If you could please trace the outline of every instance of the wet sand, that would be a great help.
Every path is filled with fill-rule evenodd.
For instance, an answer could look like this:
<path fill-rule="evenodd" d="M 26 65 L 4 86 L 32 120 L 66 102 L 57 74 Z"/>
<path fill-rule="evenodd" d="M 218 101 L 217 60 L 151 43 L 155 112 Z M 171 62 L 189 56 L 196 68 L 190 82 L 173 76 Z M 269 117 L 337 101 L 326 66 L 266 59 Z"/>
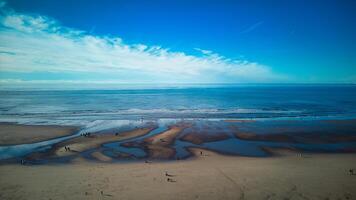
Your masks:
<path fill-rule="evenodd" d="M 0 168 L 0 199 L 33 199 L 37 200 L 46 199 L 187 199 L 321 199 L 356 199 L 356 193 L 354 187 L 356 183 L 356 175 L 349 174 L 349 169 L 354 169 L 356 174 L 356 154 L 349 153 L 341 154 L 302 153 L 294 148 L 278 148 L 264 147 L 264 151 L 268 152 L 271 157 L 256 158 L 250 157 L 228 156 L 204 149 L 192 148 L 187 149 L 195 156 L 186 160 L 165 161 L 155 160 L 171 158 L 175 155 L 175 150 L 172 146 L 186 128 L 190 128 L 190 123 L 174 124 L 167 130 L 147 138 L 139 142 L 129 142 L 122 145 L 140 147 L 148 153 L 149 162 L 144 160 L 122 163 L 113 162 L 114 158 L 106 155 L 101 147 L 104 143 L 142 136 L 153 130 L 157 126 L 150 126 L 120 133 L 93 134 L 88 137 L 83 136 L 58 143 L 50 152 L 39 156 L 60 156 L 77 155 L 68 163 L 51 163 L 36 165 L 13 163 L 1 163 Z M 79 153 L 91 149 L 90 156 L 98 162 L 92 162 L 92 159 L 87 160 Z M 189 136 L 192 141 L 207 140 L 198 134 Z M 245 139 L 256 140 L 255 135 L 245 135 Z M 65 151 L 64 146 L 69 147 L 72 151 Z M 122 153 L 119 157 L 130 157 Z M 270 140 L 276 140 L 273 136 Z M 170 176 L 166 177 L 166 171 Z"/>
<path fill-rule="evenodd" d="M 145 139 L 143 144 L 144 148 L 148 151 L 149 158 L 154 159 L 167 159 L 172 158 L 175 154 L 175 149 L 171 147 L 171 145 L 175 140 L 179 133 L 190 125 L 186 124 L 182 124 L 180 125 L 176 125 L 171 127 L 166 131 Z"/>
<path fill-rule="evenodd" d="M 296 142 L 292 137 L 288 135 L 278 134 L 271 134 L 259 135 L 251 133 L 241 133 L 237 132 L 239 133 L 235 133 L 235 135 L 238 139 L 243 140 L 258 141 L 262 141 L 281 142 L 294 143 Z"/>
<path fill-rule="evenodd" d="M 272 150 L 279 153 L 279 156 L 264 158 L 234 157 L 221 155 L 210 151 L 198 149 L 190 149 L 197 155 L 194 159 L 171 162 L 134 163 L 118 164 L 87 162 L 79 158 L 71 165 L 42 165 L 36 166 L 0 165 L 0 199 L 34 199 L 38 200 L 47 199 L 139 199 L 269 199 L 356 199 L 356 194 L 354 187 L 356 183 L 356 175 L 349 175 L 348 169 L 356 167 L 356 154 L 310 154 L 304 157 L 297 156 L 294 151 Z M 166 172 L 175 176 L 169 177 L 165 176 Z M 166 178 L 171 178 L 174 182 L 168 182 Z"/>
<path fill-rule="evenodd" d="M 203 143 L 216 141 L 228 139 L 229 137 L 230 136 L 224 133 L 211 134 L 201 133 L 193 132 L 195 133 L 191 133 L 185 134 L 182 138 L 181 136 L 180 140 L 188 142 L 199 145 L 199 144 L 203 144 Z"/>
<path fill-rule="evenodd" d="M 75 138 L 56 144 L 53 149 L 53 155 L 58 157 L 72 155 L 80 153 L 90 149 L 97 148 L 101 146 L 103 144 L 110 142 L 118 141 L 126 139 L 138 137 L 147 134 L 151 131 L 157 127 L 154 126 L 149 126 L 151 127 L 140 128 L 129 131 L 122 132 L 118 134 L 114 133 L 98 134 L 91 134 L 90 136 L 86 137 L 83 136 Z M 67 151 L 65 150 L 65 146 L 71 150 Z"/>
<path fill-rule="evenodd" d="M 0 145 L 24 144 L 29 143 L 33 143 L 47 140 L 59 137 L 70 135 L 75 133 L 78 129 L 77 127 L 67 126 L 59 126 L 37 125 L 24 125 L 9 123 L 0 123 Z"/>
<path fill-rule="evenodd" d="M 336 134 L 297 134 L 293 135 L 281 134 L 265 134 L 261 135 L 250 133 L 235 133 L 235 135 L 238 139 L 242 140 L 257 141 L 280 142 L 291 143 L 297 143 L 318 144 L 338 143 L 347 142 L 355 142 L 356 140 L 356 135 Z"/>

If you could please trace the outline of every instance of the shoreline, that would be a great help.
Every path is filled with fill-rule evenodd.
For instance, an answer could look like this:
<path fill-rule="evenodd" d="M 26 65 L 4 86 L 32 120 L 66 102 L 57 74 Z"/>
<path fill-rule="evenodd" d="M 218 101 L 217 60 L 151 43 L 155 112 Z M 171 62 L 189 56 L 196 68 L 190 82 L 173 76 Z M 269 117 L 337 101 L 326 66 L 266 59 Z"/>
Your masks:
<path fill-rule="evenodd" d="M 81 129 L 81 135 L 55 142 L 47 146 L 45 150 L 37 150 L 45 145 L 36 147 L 31 144 L 26 144 L 3 149 L 3 153 L 7 153 L 9 157 L 0 163 L 13 162 L 18 162 L 23 159 L 33 164 L 38 164 L 52 162 L 68 162 L 79 157 L 84 159 L 108 162 L 114 162 L 122 160 L 175 160 L 186 159 L 194 155 L 188 148 L 200 148 L 216 152 L 223 155 L 254 157 L 270 157 L 273 153 L 268 149 L 280 148 L 296 150 L 300 153 L 356 153 L 355 134 L 351 131 L 355 130 L 354 120 L 344 120 L 330 123 L 330 121 L 307 122 L 307 127 L 300 121 L 292 123 L 283 121 L 279 122 L 265 122 L 223 121 L 218 122 L 204 121 L 178 121 L 163 124 L 147 122 L 139 126 L 133 125 L 123 130 L 115 129 L 100 130 L 85 136 L 85 129 Z M 12 135 L 14 139 L 20 140 L 25 136 L 37 134 L 39 129 L 47 137 L 51 136 L 49 141 L 54 138 L 61 138 L 55 133 L 51 135 L 51 130 L 73 130 L 74 127 L 17 125 L 7 124 L 16 134 Z M 11 157 L 12 152 L 17 152 L 20 148 L 24 151 L 21 155 Z M 347 127 L 347 133 L 343 127 Z M 305 132 L 297 132 L 301 129 Z"/>

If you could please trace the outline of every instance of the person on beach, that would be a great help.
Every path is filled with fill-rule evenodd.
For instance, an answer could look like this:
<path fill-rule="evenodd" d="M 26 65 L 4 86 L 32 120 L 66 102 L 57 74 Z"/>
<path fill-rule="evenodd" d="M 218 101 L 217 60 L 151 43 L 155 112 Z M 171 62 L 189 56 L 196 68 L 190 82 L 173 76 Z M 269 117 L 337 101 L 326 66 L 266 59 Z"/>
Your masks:
<path fill-rule="evenodd" d="M 91 133 L 89 132 L 85 133 L 82 133 L 81 136 L 88 137 L 89 137 Z"/>
<path fill-rule="evenodd" d="M 166 170 L 165 175 L 165 176 L 169 177 L 173 177 L 174 175 L 169 174 Z"/>
<path fill-rule="evenodd" d="M 349 169 L 350 176 L 351 175 L 355 175 L 354 170 L 355 169 Z"/>
<path fill-rule="evenodd" d="M 170 178 L 167 178 L 167 182 L 176 182 L 176 181 Z"/>

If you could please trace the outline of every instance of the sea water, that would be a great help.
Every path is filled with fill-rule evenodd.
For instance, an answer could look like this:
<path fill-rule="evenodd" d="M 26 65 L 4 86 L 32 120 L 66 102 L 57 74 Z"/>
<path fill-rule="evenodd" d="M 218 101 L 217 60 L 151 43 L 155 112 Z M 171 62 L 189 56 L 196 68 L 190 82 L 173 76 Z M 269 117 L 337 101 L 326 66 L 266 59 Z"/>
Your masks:
<path fill-rule="evenodd" d="M 15 91 L 0 91 L 0 122 L 16 122 L 26 124 L 46 124 L 100 126 L 119 126 L 134 120 L 178 119 L 188 118 L 193 119 L 201 118 L 208 119 L 287 119 L 341 119 L 356 118 L 356 85 L 295 85 L 281 86 L 277 85 L 239 86 L 220 85 L 219 87 L 191 87 L 143 89 L 95 90 Z"/>

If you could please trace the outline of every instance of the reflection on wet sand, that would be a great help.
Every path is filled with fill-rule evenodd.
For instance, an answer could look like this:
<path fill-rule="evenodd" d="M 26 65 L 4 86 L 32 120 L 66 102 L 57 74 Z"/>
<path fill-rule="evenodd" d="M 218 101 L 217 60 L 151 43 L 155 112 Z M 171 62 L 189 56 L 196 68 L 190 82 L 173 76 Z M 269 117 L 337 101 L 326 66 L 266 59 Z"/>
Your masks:
<path fill-rule="evenodd" d="M 123 160 L 158 160 L 181 159 L 195 156 L 191 149 L 196 148 L 204 149 L 223 154 L 258 157 L 271 156 L 275 155 L 271 149 L 287 149 L 296 152 L 355 152 L 356 148 L 354 131 L 356 126 L 351 124 L 355 121 L 348 121 L 348 123 L 308 122 L 299 121 L 297 122 L 265 122 L 249 121 L 249 123 L 238 121 L 193 121 L 183 120 L 164 124 L 154 123 L 149 123 L 145 124 L 141 127 L 134 127 L 125 131 L 119 131 L 110 130 L 90 133 L 84 133 L 77 137 L 65 140 L 55 144 L 46 150 L 42 151 L 31 152 L 22 159 L 35 163 L 58 161 L 69 161 L 81 158 L 103 162 L 115 162 Z M 303 132 L 298 132 L 301 125 L 303 128 Z M 347 126 L 346 130 L 341 127 Z"/>

